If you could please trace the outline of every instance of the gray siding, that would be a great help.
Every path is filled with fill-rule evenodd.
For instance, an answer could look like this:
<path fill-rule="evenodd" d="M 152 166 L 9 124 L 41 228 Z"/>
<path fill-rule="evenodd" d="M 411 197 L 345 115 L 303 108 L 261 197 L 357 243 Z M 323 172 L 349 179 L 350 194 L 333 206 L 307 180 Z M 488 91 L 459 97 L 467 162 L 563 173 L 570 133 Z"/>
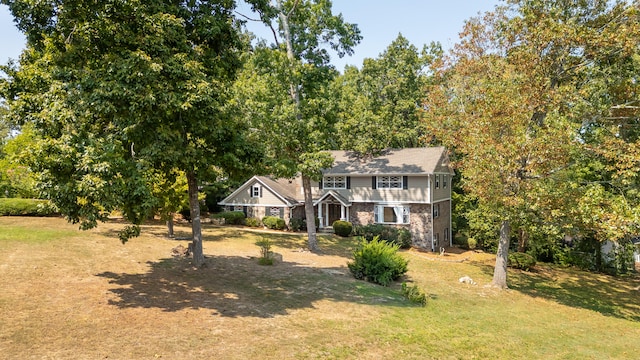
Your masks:
<path fill-rule="evenodd" d="M 236 205 L 263 205 L 267 206 L 269 205 L 282 206 L 286 205 L 284 201 L 279 197 L 273 193 L 267 188 L 258 183 L 256 183 L 262 187 L 262 197 L 252 197 L 250 192 L 256 182 L 252 182 L 248 187 L 241 191 L 234 197 L 228 200 L 228 203 Z"/>
<path fill-rule="evenodd" d="M 318 198 L 328 191 L 333 190 L 353 202 L 376 202 L 399 203 L 429 203 L 429 196 L 428 177 L 426 176 L 408 176 L 408 189 L 372 189 L 372 176 L 352 176 L 350 181 L 351 185 L 350 189 L 319 189 L 317 182 L 312 183 L 313 198 Z"/>

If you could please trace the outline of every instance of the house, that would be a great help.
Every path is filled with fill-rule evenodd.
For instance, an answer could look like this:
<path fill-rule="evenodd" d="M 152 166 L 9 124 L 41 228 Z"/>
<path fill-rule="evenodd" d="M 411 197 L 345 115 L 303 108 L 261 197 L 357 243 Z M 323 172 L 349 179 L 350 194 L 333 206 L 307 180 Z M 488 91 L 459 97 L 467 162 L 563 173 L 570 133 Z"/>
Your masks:
<path fill-rule="evenodd" d="M 451 223 L 451 179 L 453 175 L 446 149 L 442 147 L 422 148 L 410 148 L 384 151 L 381 155 L 373 157 L 362 157 L 352 151 L 329 151 L 335 160 L 332 168 L 323 170 L 323 179 L 318 182 L 312 181 L 312 193 L 314 206 L 320 229 L 331 227 L 335 220 L 347 220 L 355 225 L 380 224 L 407 228 L 411 231 L 413 246 L 438 252 L 441 246 L 452 246 Z M 261 218 L 267 215 L 281 217 L 288 223 L 293 218 L 304 218 L 304 199 L 301 178 L 287 179 L 275 179 L 265 176 L 254 176 L 219 203 L 229 210 L 244 211 L 247 217 Z"/>

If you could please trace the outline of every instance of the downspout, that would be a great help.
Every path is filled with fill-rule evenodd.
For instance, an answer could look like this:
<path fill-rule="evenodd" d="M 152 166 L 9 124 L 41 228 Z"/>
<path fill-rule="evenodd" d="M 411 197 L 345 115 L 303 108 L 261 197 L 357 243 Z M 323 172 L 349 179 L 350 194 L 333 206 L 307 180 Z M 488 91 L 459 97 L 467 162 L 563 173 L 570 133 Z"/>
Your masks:
<path fill-rule="evenodd" d="M 432 186 L 431 175 L 428 176 L 429 197 L 429 202 L 431 205 L 431 248 L 432 252 L 435 252 L 434 239 L 434 223 L 435 219 L 433 215 L 434 213 L 434 204 L 432 200 L 433 196 L 432 195 L 433 191 Z"/>

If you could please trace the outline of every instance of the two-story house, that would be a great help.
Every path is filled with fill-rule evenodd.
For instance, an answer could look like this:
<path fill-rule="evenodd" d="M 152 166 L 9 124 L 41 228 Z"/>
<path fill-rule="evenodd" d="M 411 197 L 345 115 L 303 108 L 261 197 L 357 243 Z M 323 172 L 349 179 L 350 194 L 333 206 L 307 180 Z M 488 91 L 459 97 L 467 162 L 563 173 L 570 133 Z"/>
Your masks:
<path fill-rule="evenodd" d="M 389 150 L 376 157 L 361 157 L 351 151 L 330 151 L 335 160 L 333 167 L 324 170 L 322 181 L 311 183 L 315 211 L 321 229 L 331 227 L 335 220 L 348 220 L 357 226 L 376 223 L 409 228 L 414 246 L 435 251 L 444 246 L 451 246 L 452 241 L 451 226 L 451 179 L 453 174 L 445 147 L 440 147 Z M 304 218 L 304 198 L 301 178 L 287 179 L 274 179 L 264 176 L 254 176 L 221 202 L 229 210 L 244 211 L 247 216 L 261 218 L 267 215 L 282 217 L 287 223 L 293 218 Z"/>

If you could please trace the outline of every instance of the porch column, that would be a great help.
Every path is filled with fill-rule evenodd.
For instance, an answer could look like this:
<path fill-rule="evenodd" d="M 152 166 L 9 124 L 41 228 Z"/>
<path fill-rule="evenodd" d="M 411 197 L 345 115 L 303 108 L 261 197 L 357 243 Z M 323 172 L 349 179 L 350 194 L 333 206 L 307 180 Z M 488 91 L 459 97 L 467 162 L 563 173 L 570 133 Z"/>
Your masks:
<path fill-rule="evenodd" d="M 347 220 L 345 214 L 346 216 L 345 208 L 346 208 L 345 206 L 341 204 L 341 219 L 342 221 L 346 221 Z"/>
<path fill-rule="evenodd" d="M 318 214 L 319 224 L 319 228 L 322 228 L 323 226 L 323 212 L 322 203 L 318 203 Z M 311 220 L 314 221 L 315 221 L 315 219 Z"/>

